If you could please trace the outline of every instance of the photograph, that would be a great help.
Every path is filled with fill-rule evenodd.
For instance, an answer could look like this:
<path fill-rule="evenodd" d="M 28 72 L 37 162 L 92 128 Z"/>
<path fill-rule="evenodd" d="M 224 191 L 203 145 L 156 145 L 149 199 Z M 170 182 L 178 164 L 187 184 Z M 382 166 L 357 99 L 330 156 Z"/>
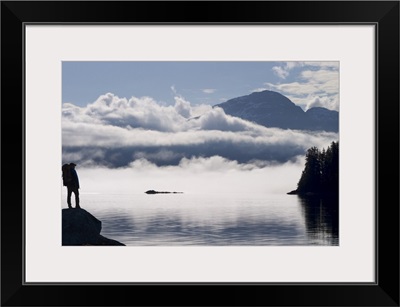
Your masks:
<path fill-rule="evenodd" d="M 62 220 L 62 245 L 169 246 L 339 246 L 339 96 L 340 62 L 334 61 L 130 61 L 62 61 L 62 164 L 60 168 L 60 180 Z"/>
<path fill-rule="evenodd" d="M 1 1 L 1 147 L 1 283 L 0 288 L 1 306 L 399 306 L 399 68 L 399 1 L 164 1 Z"/>

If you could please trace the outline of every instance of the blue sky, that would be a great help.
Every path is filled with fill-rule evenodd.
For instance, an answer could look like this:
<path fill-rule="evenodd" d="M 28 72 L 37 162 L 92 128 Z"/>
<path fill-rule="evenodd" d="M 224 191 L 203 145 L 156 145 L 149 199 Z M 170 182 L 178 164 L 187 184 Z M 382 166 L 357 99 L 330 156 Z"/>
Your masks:
<path fill-rule="evenodd" d="M 339 62 L 334 62 L 62 62 L 62 102 L 74 104 L 81 107 L 93 102 L 101 95 L 111 93 L 119 97 L 127 98 L 149 96 L 159 103 L 165 105 L 174 105 L 176 96 L 180 96 L 194 105 L 201 104 L 215 104 L 256 91 L 267 89 L 279 92 L 286 96 L 305 110 L 313 106 L 321 106 L 338 110 L 339 100 Z"/>

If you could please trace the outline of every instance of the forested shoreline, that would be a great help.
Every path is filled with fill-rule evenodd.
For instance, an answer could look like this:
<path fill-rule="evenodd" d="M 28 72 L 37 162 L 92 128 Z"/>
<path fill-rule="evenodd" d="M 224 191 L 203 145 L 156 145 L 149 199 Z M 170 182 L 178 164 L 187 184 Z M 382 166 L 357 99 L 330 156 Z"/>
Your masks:
<path fill-rule="evenodd" d="M 324 148 L 320 150 L 316 147 L 312 147 L 307 150 L 305 166 L 297 186 L 297 189 L 288 193 L 288 194 L 307 195 L 314 195 L 338 197 L 339 189 L 339 141 L 330 144 L 326 150 Z"/>

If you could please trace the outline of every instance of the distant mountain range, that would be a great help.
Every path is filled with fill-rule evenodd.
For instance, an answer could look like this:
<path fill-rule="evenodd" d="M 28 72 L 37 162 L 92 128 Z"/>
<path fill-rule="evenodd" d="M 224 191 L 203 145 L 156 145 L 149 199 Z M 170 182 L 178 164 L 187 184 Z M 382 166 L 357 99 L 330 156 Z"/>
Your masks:
<path fill-rule="evenodd" d="M 226 114 L 237 117 L 268 127 L 275 127 L 285 129 L 292 129 L 318 131 L 338 132 L 339 120 L 339 112 L 320 107 L 311 108 L 305 112 L 302 108 L 294 104 L 290 99 L 279 93 L 267 90 L 260 92 L 255 92 L 249 95 L 234 98 L 214 106 L 222 108 Z"/>

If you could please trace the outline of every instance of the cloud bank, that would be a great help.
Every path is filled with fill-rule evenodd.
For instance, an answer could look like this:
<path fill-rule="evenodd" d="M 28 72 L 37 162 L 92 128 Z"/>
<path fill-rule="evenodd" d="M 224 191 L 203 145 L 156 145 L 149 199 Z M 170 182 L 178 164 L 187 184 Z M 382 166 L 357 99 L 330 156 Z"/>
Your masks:
<path fill-rule="evenodd" d="M 129 167 L 134 163 L 148 163 L 160 166 L 176 166 L 198 159 L 208 159 L 217 157 L 240 164 L 261 167 L 294 161 L 311 146 L 326 147 L 339 136 L 334 133 L 315 133 L 264 127 L 226 114 L 221 108 L 213 108 L 209 105 L 193 105 L 180 96 L 175 96 L 175 105 L 165 106 L 148 97 L 121 98 L 109 93 L 99 97 L 96 101 L 84 107 L 79 107 L 71 103 L 64 103 L 62 109 L 62 128 L 63 162 L 74 162 L 82 166 Z"/>
<path fill-rule="evenodd" d="M 161 191 L 178 191 L 190 194 L 208 195 L 213 194 L 237 194 L 258 195 L 268 193 L 284 194 L 295 188 L 304 164 L 304 158 L 278 165 L 260 167 L 254 163 L 243 164 L 216 156 L 217 157 L 184 159 L 177 165 L 159 167 L 143 159 L 135 160 L 127 168 L 111 169 L 103 167 L 95 167 L 79 168 L 79 176 L 85 179 L 85 193 L 107 193 L 130 194 L 141 194 L 150 189 L 155 189 Z"/>

